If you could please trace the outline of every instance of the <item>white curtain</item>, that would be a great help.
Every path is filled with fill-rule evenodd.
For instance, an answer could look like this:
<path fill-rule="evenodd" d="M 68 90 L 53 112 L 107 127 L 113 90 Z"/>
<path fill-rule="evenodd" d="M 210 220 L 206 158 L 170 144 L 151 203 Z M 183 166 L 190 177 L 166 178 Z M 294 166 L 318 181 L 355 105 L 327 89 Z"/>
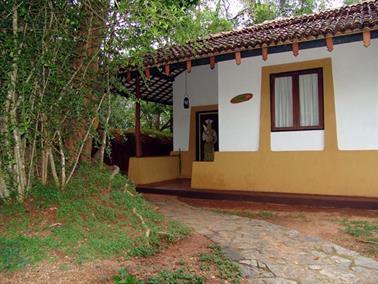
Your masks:
<path fill-rule="evenodd" d="M 299 89 L 300 111 L 300 126 L 314 126 L 319 125 L 319 117 L 318 86 L 318 74 L 308 74 L 304 75 L 299 75 Z"/>
<path fill-rule="evenodd" d="M 293 107 L 292 84 L 292 76 L 286 77 L 280 77 L 275 79 L 275 90 L 274 94 L 275 106 L 275 127 L 293 127 Z"/>

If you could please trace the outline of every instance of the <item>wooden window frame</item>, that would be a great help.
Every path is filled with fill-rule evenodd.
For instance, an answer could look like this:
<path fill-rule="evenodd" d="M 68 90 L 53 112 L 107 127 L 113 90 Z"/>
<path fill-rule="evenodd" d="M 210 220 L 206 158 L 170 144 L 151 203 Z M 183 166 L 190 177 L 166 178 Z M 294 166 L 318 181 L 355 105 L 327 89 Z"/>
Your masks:
<path fill-rule="evenodd" d="M 318 130 L 324 130 L 324 110 L 323 87 L 323 72 L 322 68 L 317 68 L 315 69 L 310 69 L 279 73 L 271 74 L 270 77 L 270 91 L 271 113 L 271 132 L 288 131 Z M 300 126 L 300 105 L 299 82 L 299 76 L 307 74 L 318 74 L 318 102 L 319 124 L 314 126 Z M 293 115 L 293 127 L 275 127 L 275 79 L 280 77 L 292 77 L 292 83 Z"/>

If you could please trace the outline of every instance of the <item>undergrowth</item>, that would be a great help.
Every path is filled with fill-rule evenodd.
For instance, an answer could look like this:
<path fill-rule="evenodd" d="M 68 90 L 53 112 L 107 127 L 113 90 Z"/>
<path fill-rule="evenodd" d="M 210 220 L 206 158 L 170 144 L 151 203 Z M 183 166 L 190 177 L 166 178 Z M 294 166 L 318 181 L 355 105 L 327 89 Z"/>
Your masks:
<path fill-rule="evenodd" d="M 226 257 L 219 246 L 215 244 L 213 244 L 208 247 L 212 250 L 210 253 L 201 254 L 199 258 L 201 264 L 200 266 L 201 270 L 209 270 L 211 265 L 215 265 L 217 269 L 217 276 L 221 279 L 226 280 L 232 283 L 239 283 L 242 277 L 242 273 L 240 267 L 235 263 Z"/>
<path fill-rule="evenodd" d="M 226 257 L 219 246 L 215 244 L 209 246 L 209 252 L 199 254 L 198 259 L 199 269 L 208 274 L 213 275 L 211 279 L 206 279 L 205 276 L 196 274 L 192 272 L 193 270 L 186 264 L 184 260 L 179 260 L 178 263 L 180 267 L 173 270 L 163 270 L 158 274 L 143 280 L 134 275 L 128 273 L 126 269 L 122 268 L 117 275 L 113 278 L 114 284 L 172 284 L 185 283 L 190 284 L 215 283 L 214 281 L 218 281 L 217 283 L 232 283 L 236 284 L 241 282 L 242 274 L 240 267 L 235 263 Z"/>
<path fill-rule="evenodd" d="M 109 182 L 111 173 L 110 169 L 100 170 L 97 166 L 89 165 L 82 165 L 75 176 L 65 190 L 61 191 L 53 185 L 47 185 L 37 184 L 24 204 L 0 204 L 0 270 L 15 270 L 48 258 L 51 262 L 58 257 L 64 257 L 79 263 L 101 258 L 143 256 L 149 256 L 154 254 L 166 244 L 177 240 L 190 233 L 189 229 L 178 223 L 164 221 L 163 217 L 155 212 L 149 204 L 139 195 L 135 191 L 134 187 L 125 176 L 116 174 L 109 189 Z M 145 229 L 140 220 L 133 212 L 134 207 L 151 230 L 150 236 L 146 238 Z"/>
<path fill-rule="evenodd" d="M 378 220 L 373 221 L 355 220 L 350 220 L 344 219 L 341 223 L 344 227 L 344 232 L 354 237 L 358 241 L 364 243 L 366 248 L 366 252 L 378 256 Z"/>
<path fill-rule="evenodd" d="M 191 273 L 186 266 L 183 266 L 173 271 L 167 270 L 162 270 L 158 275 L 151 277 L 145 281 L 142 280 L 135 276 L 128 273 L 125 269 L 121 269 L 118 275 L 113 278 L 115 284 L 175 284 L 180 283 L 197 284 L 201 284 L 205 283 L 205 277 Z"/>

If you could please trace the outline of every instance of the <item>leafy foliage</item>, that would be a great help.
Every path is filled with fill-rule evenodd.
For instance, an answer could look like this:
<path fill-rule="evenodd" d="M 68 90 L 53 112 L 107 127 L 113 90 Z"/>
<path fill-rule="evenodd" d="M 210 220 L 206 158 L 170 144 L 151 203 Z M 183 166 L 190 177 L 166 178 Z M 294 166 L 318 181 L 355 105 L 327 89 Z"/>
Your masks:
<path fill-rule="evenodd" d="M 255 1 L 245 0 L 242 1 L 244 8 L 233 18 L 234 26 L 246 26 L 261 23 L 265 21 L 273 20 L 279 17 L 287 17 L 305 14 L 309 14 L 329 8 L 331 1 L 327 0 L 261 0 Z"/>
<path fill-rule="evenodd" d="M 363 2 L 360 0 L 345 0 L 342 2 L 346 5 L 357 4 Z"/>

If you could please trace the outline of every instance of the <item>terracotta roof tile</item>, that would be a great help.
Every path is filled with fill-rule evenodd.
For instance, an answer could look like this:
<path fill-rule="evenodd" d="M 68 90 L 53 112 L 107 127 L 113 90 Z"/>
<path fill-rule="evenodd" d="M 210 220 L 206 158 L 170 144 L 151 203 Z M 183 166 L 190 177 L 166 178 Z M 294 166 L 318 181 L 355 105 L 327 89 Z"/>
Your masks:
<path fill-rule="evenodd" d="M 235 31 L 219 33 L 206 38 L 197 40 L 183 45 L 177 45 L 158 50 L 145 56 L 145 61 L 146 65 L 153 66 L 179 62 L 187 60 L 208 57 L 214 55 L 232 52 L 239 50 L 245 50 L 267 46 L 289 43 L 295 41 L 301 41 L 312 40 L 329 36 L 336 36 L 351 33 L 360 32 L 365 29 L 373 30 L 378 29 L 378 0 L 372 1 L 350 6 L 345 6 L 338 9 L 324 11 L 316 14 L 307 15 L 282 19 L 256 25 Z"/>

